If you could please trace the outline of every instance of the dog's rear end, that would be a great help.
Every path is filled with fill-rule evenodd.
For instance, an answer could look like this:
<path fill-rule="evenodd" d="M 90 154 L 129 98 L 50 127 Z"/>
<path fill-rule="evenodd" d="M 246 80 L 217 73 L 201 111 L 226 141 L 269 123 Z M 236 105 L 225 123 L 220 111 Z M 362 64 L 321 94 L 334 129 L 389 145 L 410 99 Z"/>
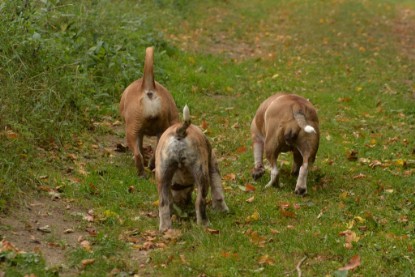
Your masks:
<path fill-rule="evenodd" d="M 199 128 L 191 124 L 189 111 L 187 105 L 183 112 L 185 121 L 181 124 L 176 124 L 167 129 L 161 137 L 156 150 L 156 178 L 159 196 L 159 211 L 160 223 L 159 228 L 161 232 L 171 228 L 171 210 L 173 203 L 189 203 L 194 186 L 197 186 L 197 195 L 195 203 L 196 216 L 198 224 L 206 225 L 209 223 L 206 212 L 206 197 L 210 186 L 211 190 L 213 207 L 222 211 L 229 211 L 224 198 L 218 166 L 210 144 L 208 140 Z"/>
<path fill-rule="evenodd" d="M 251 126 L 255 164 L 252 174 L 254 179 L 260 178 L 265 172 L 262 160 L 263 151 L 271 165 L 271 179 L 265 187 L 275 186 L 279 184 L 279 172 L 277 166 L 277 160 L 280 153 L 289 151 L 293 151 L 293 162 L 292 173 L 299 175 L 297 181 L 295 192 L 303 196 L 307 191 L 307 186 L 306 182 L 309 164 L 314 162 L 319 145 L 319 124 L 317 114 L 315 109 L 310 102 L 299 96 L 291 94 L 277 94 L 270 97 L 263 102 L 258 109 Z"/>
<path fill-rule="evenodd" d="M 178 121 L 178 112 L 173 98 L 166 88 L 154 80 L 153 63 L 154 50 L 153 47 L 147 47 L 146 52 L 143 77 L 135 81 L 128 86 L 123 93 L 120 102 L 120 113 L 125 120 L 126 139 L 128 146 L 133 152 L 137 171 L 140 176 L 144 176 L 143 141 L 144 136 L 156 136 L 158 141 L 162 133 L 170 126 Z M 150 169 L 154 168 L 154 155 L 149 162 Z"/>

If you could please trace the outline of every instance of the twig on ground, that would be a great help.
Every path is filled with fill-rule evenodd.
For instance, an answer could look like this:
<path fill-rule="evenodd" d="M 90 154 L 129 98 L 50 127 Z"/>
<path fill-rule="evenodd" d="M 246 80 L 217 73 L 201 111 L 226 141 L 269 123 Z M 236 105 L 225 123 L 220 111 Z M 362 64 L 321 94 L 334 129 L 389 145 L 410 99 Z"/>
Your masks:
<path fill-rule="evenodd" d="M 307 256 L 304 256 L 298 263 L 296 267 L 297 273 L 298 273 L 298 277 L 301 277 L 302 275 L 301 268 L 300 268 L 302 264 L 307 258 Z"/>

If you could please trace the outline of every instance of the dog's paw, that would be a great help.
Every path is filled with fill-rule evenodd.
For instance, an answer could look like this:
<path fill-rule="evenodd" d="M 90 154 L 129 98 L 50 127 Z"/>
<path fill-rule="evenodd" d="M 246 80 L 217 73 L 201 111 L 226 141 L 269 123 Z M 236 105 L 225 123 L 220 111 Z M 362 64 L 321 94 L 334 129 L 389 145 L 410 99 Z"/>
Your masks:
<path fill-rule="evenodd" d="M 265 170 L 263 166 L 257 168 L 254 168 L 252 171 L 252 178 L 255 180 L 257 180 L 263 176 L 265 172 Z"/>
<path fill-rule="evenodd" d="M 155 168 L 155 159 L 153 158 L 151 158 L 148 164 L 148 168 L 151 170 L 154 170 Z"/>
<path fill-rule="evenodd" d="M 213 201 L 212 207 L 216 210 L 221 212 L 228 213 L 229 211 L 229 209 L 224 200 L 219 200 L 221 201 Z"/>
<path fill-rule="evenodd" d="M 307 189 L 305 188 L 296 188 L 295 190 L 295 194 L 302 196 L 306 195 L 307 193 Z"/>

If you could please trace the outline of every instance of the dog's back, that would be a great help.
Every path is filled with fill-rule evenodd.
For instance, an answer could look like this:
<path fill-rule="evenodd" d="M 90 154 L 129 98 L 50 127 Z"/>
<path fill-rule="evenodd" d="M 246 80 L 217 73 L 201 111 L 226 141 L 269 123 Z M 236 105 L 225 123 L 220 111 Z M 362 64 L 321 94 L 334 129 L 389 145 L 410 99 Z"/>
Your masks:
<path fill-rule="evenodd" d="M 143 77 L 130 84 L 124 91 L 121 98 L 119 107 L 120 109 L 120 113 L 131 125 L 139 126 L 144 135 L 154 136 L 168 128 L 170 126 L 179 121 L 178 112 L 173 98 L 166 88 L 155 80 L 153 71 L 154 63 L 154 51 L 153 47 L 147 47 L 146 52 Z"/>

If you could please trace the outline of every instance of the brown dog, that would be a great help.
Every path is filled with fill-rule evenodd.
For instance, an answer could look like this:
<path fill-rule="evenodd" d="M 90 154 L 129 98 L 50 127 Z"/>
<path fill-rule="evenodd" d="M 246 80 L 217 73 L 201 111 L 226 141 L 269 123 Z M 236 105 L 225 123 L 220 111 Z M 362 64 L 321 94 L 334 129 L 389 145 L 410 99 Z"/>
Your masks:
<path fill-rule="evenodd" d="M 319 145 L 319 124 L 316 111 L 312 104 L 307 100 L 299 96 L 292 94 L 275 94 L 267 99 L 260 105 L 252 122 L 251 129 L 255 166 L 251 174 L 255 180 L 261 177 L 264 173 L 264 167 L 262 161 L 263 154 L 265 146 L 265 155 L 271 166 L 271 179 L 265 188 L 279 185 L 279 174 L 277 166 L 278 155 L 282 152 L 293 151 L 293 159 L 292 174 L 298 174 L 297 183 L 295 189 L 295 193 L 302 195 L 307 194 L 307 177 L 309 164 L 314 162 Z"/>
<path fill-rule="evenodd" d="M 189 109 L 186 105 L 183 111 L 184 122 L 175 124 L 167 129 L 161 137 L 156 150 L 156 179 L 158 187 L 159 201 L 159 213 L 160 221 L 159 230 L 164 231 L 172 227 L 171 218 L 171 209 L 173 204 L 187 204 L 191 202 L 191 196 L 195 186 L 197 189 L 197 195 L 195 203 L 196 216 L 198 224 L 208 225 L 209 223 L 206 212 L 206 198 L 210 185 L 211 191 L 213 208 L 223 211 L 229 211 L 224 198 L 218 166 L 214 153 L 208 140 L 201 130 L 196 126 L 191 124 Z"/>
<path fill-rule="evenodd" d="M 120 103 L 120 112 L 125 121 L 126 138 L 128 147 L 133 151 L 135 163 L 139 176 L 144 176 L 143 139 L 144 136 L 156 136 L 158 141 L 162 133 L 170 126 L 178 121 L 178 112 L 172 96 L 163 86 L 154 80 L 153 65 L 154 50 L 152 46 L 146 49 L 143 78 L 137 80 L 130 84 L 125 90 L 122 95 Z M 154 154 L 149 163 L 150 170 L 155 167 Z"/>

